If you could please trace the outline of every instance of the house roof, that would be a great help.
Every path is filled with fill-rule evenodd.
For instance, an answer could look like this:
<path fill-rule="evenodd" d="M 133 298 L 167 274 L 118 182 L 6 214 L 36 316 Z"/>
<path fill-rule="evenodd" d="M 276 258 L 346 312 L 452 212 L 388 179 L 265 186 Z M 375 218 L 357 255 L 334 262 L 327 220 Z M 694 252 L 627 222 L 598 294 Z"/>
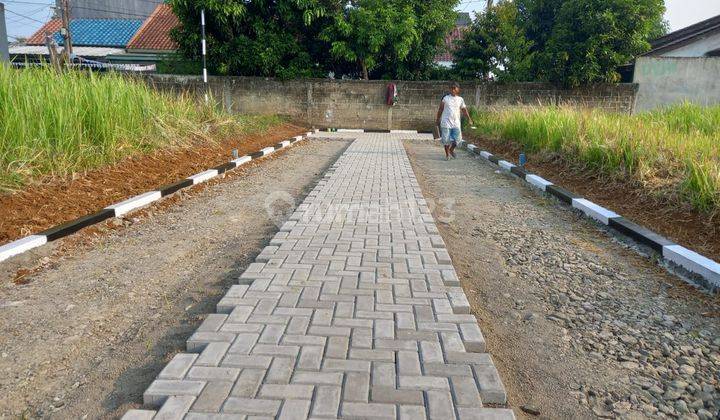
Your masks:
<path fill-rule="evenodd" d="M 140 19 L 77 19 L 70 22 L 70 30 L 72 34 L 72 40 L 73 46 L 120 47 L 125 47 L 144 22 Z M 56 41 L 59 45 L 63 45 L 63 39 L 58 31 L 54 35 Z"/>
<path fill-rule="evenodd" d="M 673 50 L 688 44 L 701 37 L 720 32 L 720 15 L 719 15 L 670 33 L 662 37 L 656 39 L 650 42 L 652 49 L 643 55 L 654 55 Z"/>
<path fill-rule="evenodd" d="M 164 51 L 173 51 L 177 49 L 177 45 L 170 35 L 171 30 L 179 25 L 179 20 L 172 10 L 169 5 L 160 3 L 129 42 L 126 49 L 131 50 Z"/>
<path fill-rule="evenodd" d="M 80 56 L 89 57 L 104 57 L 110 54 L 123 54 L 125 49 L 119 48 L 95 47 L 74 47 L 74 53 Z M 25 45 L 23 46 L 14 46 L 9 48 L 9 53 L 12 55 L 48 55 L 48 50 L 46 46 L 34 45 Z"/>
<path fill-rule="evenodd" d="M 468 26 L 472 23 L 472 19 L 470 13 L 468 12 L 459 12 L 456 21 L 456 26 Z"/>
<path fill-rule="evenodd" d="M 440 48 L 440 52 L 435 56 L 434 62 L 452 62 L 454 59 L 455 42 L 462 39 L 466 30 L 468 30 L 468 26 L 457 26 L 446 36 L 444 46 Z"/>
<path fill-rule="evenodd" d="M 46 33 L 54 34 L 55 32 L 59 31 L 62 24 L 60 19 L 52 19 L 44 25 L 31 36 L 26 40 L 26 45 L 44 45 Z"/>

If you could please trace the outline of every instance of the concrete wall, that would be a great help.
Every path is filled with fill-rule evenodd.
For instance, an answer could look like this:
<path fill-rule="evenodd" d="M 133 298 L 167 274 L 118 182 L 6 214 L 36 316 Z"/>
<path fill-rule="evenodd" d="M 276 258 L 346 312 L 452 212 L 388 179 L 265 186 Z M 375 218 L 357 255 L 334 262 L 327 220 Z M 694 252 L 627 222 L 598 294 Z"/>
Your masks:
<path fill-rule="evenodd" d="M 660 54 L 660 56 L 669 57 L 704 57 L 706 53 L 720 48 L 720 33 L 715 33 L 700 38 L 687 45 Z"/>
<path fill-rule="evenodd" d="M 144 19 L 150 15 L 160 2 L 160 0 L 153 1 L 149 0 L 71 0 L 71 19 L 95 18 L 100 19 L 112 18 L 123 19 Z M 56 0 L 56 6 L 60 7 L 60 1 Z"/>
<path fill-rule="evenodd" d="M 385 100 L 387 81 L 373 81 L 308 79 L 283 81 L 274 79 L 238 77 L 210 77 L 209 87 L 213 96 L 233 112 L 252 114 L 276 114 L 285 115 L 319 128 L 336 127 L 378 129 L 432 129 L 440 100 L 447 90 L 448 82 L 398 82 L 399 102 L 393 107 L 385 105 Z M 636 86 L 631 84 L 603 85 L 574 90 L 562 90 L 546 84 L 524 83 L 512 84 L 472 83 L 461 83 L 463 97 L 469 106 L 498 108 L 521 105 L 565 105 L 581 107 L 600 108 L 613 112 L 632 113 Z M 148 79 L 160 90 L 185 91 L 202 96 L 204 89 L 200 78 L 179 76 L 155 75 Z"/>
<path fill-rule="evenodd" d="M 696 58 L 647 57 L 642 57 L 637 60 L 635 65 L 634 82 L 639 85 L 635 109 L 636 113 L 680 103 L 686 101 L 704 105 L 711 105 L 720 104 L 720 57 Z"/>

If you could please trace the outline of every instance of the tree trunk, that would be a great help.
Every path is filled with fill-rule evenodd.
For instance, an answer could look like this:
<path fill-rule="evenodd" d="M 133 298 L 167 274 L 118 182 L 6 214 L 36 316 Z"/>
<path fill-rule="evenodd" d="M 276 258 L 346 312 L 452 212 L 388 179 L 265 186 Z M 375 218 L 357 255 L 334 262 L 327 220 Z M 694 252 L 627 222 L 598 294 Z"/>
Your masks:
<path fill-rule="evenodd" d="M 369 80 L 369 75 L 367 66 L 364 61 L 365 60 L 361 60 L 360 63 L 362 67 L 363 77 L 364 80 Z"/>

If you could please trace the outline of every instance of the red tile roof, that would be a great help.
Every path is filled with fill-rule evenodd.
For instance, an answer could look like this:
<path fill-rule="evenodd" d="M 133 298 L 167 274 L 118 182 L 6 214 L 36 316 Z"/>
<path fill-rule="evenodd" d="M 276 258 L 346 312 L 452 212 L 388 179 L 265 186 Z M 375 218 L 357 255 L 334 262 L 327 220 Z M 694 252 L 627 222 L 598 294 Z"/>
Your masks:
<path fill-rule="evenodd" d="M 455 42 L 457 40 L 461 40 L 464 36 L 464 32 L 470 28 L 467 26 L 457 26 L 445 37 L 445 43 L 444 47 L 441 47 L 441 51 L 435 57 L 435 62 L 447 61 L 448 62 L 453 61 L 454 57 L 453 51 L 456 49 Z"/>
<path fill-rule="evenodd" d="M 26 44 L 29 45 L 45 45 L 45 41 L 46 33 L 49 33 L 51 35 L 59 31 L 62 23 L 60 19 L 52 19 L 41 27 L 40 29 L 27 39 Z"/>
<path fill-rule="evenodd" d="M 177 44 L 170 38 L 170 31 L 178 25 L 179 21 L 172 11 L 169 5 L 160 3 L 131 40 L 127 46 L 128 50 L 172 51 L 177 49 Z"/>

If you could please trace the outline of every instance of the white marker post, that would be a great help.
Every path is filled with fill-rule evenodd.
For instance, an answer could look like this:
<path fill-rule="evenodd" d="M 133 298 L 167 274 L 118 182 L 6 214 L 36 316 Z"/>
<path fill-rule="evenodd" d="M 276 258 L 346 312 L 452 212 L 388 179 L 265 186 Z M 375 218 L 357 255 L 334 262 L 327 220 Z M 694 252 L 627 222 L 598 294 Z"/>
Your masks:
<path fill-rule="evenodd" d="M 205 93 L 204 95 L 205 99 L 206 104 L 209 100 L 208 95 L 208 75 L 207 71 L 206 50 L 206 39 L 205 18 L 205 14 L 204 9 L 201 9 L 201 22 L 202 44 L 202 48 L 203 70 L 203 80 L 205 87 Z"/>

